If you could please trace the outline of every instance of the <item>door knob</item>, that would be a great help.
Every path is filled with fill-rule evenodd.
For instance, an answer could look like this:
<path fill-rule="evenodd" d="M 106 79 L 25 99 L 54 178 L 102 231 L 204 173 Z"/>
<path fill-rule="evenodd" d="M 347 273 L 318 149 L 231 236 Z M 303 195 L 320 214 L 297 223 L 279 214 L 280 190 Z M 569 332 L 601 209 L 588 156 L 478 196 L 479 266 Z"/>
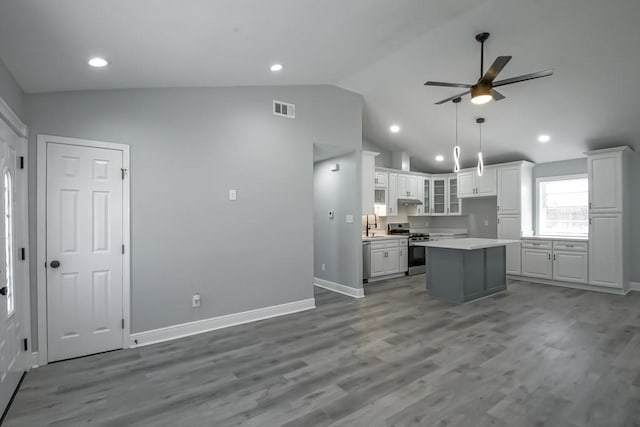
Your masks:
<path fill-rule="evenodd" d="M 7 294 L 7 288 L 6 286 L 1 288 L 0 289 L 0 294 L 4 296 L 8 295 Z"/>
<path fill-rule="evenodd" d="M 60 266 L 60 262 L 57 260 L 53 260 L 50 264 L 51 268 L 55 268 L 54 269 L 59 267 Z"/>

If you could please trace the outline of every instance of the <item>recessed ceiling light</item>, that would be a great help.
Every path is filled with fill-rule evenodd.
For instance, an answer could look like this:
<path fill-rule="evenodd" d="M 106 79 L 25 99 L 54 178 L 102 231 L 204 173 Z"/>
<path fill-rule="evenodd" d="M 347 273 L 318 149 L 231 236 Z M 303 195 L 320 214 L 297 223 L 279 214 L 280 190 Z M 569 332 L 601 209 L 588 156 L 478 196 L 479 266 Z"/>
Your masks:
<path fill-rule="evenodd" d="M 546 143 L 550 141 L 550 136 L 548 135 L 543 134 L 543 135 L 538 136 L 538 142 L 542 143 Z"/>
<path fill-rule="evenodd" d="M 283 70 L 284 66 L 283 65 L 279 63 L 274 63 L 276 64 L 271 65 L 270 70 L 273 72 L 277 72 Z"/>
<path fill-rule="evenodd" d="M 442 155 L 437 155 L 436 157 L 435 155 L 435 160 L 439 162 L 445 161 L 444 160 L 444 156 Z"/>
<path fill-rule="evenodd" d="M 400 131 L 400 127 L 398 125 L 394 124 L 389 127 L 390 132 L 394 133 L 398 133 Z"/>
<path fill-rule="evenodd" d="M 91 67 L 98 68 L 106 67 L 109 63 L 107 60 L 101 57 L 93 57 L 89 59 L 88 63 Z"/>

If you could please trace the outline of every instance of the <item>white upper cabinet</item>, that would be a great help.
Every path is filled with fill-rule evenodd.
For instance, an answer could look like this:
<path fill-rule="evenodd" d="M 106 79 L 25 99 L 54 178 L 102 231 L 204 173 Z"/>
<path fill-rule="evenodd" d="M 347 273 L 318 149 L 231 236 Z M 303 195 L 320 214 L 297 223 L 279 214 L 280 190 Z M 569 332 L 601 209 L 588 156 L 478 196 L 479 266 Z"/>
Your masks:
<path fill-rule="evenodd" d="M 623 155 L 627 148 L 620 149 L 600 150 L 588 155 L 589 197 L 591 214 L 603 213 L 622 212 L 623 208 Z"/>
<path fill-rule="evenodd" d="M 389 178 L 388 193 L 388 197 L 387 216 L 398 216 L 398 174 L 390 173 L 388 177 Z"/>
<path fill-rule="evenodd" d="M 410 175 L 398 174 L 398 198 L 403 199 L 418 199 L 418 176 L 414 175 Z"/>
<path fill-rule="evenodd" d="M 375 158 L 379 153 L 364 151 L 362 153 L 362 215 L 373 215 L 375 212 L 374 208 L 375 176 Z"/>
<path fill-rule="evenodd" d="M 387 178 L 388 174 L 383 172 L 376 172 L 375 175 L 375 187 L 378 188 L 387 188 Z"/>
<path fill-rule="evenodd" d="M 426 216 L 430 215 L 430 210 L 431 204 L 430 200 L 431 188 L 431 181 L 429 177 L 418 177 L 418 188 L 417 199 L 423 203 L 416 206 L 415 211 L 416 216 Z"/>
<path fill-rule="evenodd" d="M 497 192 L 497 169 L 494 167 L 485 167 L 484 171 L 482 176 L 476 176 L 476 196 L 495 196 Z"/>
<path fill-rule="evenodd" d="M 447 215 L 461 215 L 461 201 L 458 197 L 458 181 L 457 177 L 454 173 L 453 175 L 449 176 L 447 182 L 448 182 L 447 195 Z"/>
<path fill-rule="evenodd" d="M 476 174 L 475 170 L 467 170 L 459 172 L 457 175 L 458 187 L 458 198 L 469 198 L 475 196 L 475 178 Z"/>
<path fill-rule="evenodd" d="M 462 171 L 457 174 L 458 194 L 458 198 L 486 197 L 491 196 L 495 196 L 497 192 L 497 169 L 494 167 L 485 167 L 484 172 L 482 176 L 478 176 L 475 168 Z"/>
<path fill-rule="evenodd" d="M 513 166 L 499 167 L 497 170 L 497 210 L 499 215 L 519 215 L 521 211 L 521 169 L 519 165 Z"/>
<path fill-rule="evenodd" d="M 432 177 L 433 192 L 432 201 L 432 215 L 447 215 L 447 184 L 448 182 L 447 177 L 444 176 Z"/>

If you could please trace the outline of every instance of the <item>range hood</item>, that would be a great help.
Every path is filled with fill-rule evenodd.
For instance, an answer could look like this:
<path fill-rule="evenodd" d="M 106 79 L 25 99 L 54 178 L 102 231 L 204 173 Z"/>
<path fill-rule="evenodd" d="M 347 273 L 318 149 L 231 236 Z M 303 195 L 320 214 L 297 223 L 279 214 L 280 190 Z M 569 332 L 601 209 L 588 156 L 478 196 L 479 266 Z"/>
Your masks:
<path fill-rule="evenodd" d="M 423 204 L 420 200 L 416 199 L 403 199 L 399 198 L 398 201 L 399 204 L 402 204 L 406 206 L 409 205 L 421 205 Z"/>

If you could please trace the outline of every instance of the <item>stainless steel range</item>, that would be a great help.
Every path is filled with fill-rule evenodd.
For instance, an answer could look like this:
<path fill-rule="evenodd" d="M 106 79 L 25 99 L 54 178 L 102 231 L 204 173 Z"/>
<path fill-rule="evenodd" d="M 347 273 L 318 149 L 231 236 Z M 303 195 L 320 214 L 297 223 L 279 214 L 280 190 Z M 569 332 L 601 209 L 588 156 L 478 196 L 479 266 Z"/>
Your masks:
<path fill-rule="evenodd" d="M 425 273 L 426 269 L 426 248 L 421 246 L 416 246 L 415 243 L 429 240 L 429 234 L 422 232 L 411 232 L 409 223 L 390 223 L 388 226 L 388 234 L 399 235 L 404 235 L 409 237 L 408 242 L 408 275 L 413 275 Z"/>

